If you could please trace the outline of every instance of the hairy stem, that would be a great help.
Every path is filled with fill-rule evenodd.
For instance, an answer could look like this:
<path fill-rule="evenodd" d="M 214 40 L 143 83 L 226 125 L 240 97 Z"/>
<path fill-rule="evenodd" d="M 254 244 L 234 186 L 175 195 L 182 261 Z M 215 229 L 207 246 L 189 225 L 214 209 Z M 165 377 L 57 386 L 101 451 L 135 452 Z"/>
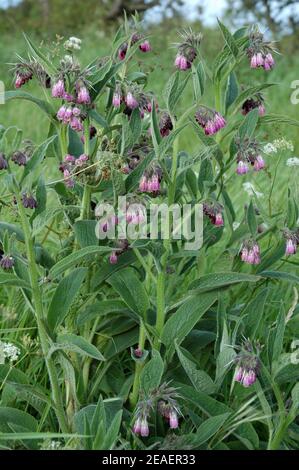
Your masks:
<path fill-rule="evenodd" d="M 136 362 L 134 380 L 132 392 L 130 396 L 130 403 L 133 409 L 136 405 L 138 401 L 140 384 L 140 375 L 144 365 L 144 363 L 140 361 Z M 143 323 L 141 323 L 140 326 L 139 335 L 138 348 L 142 350 L 144 349 L 145 340 L 146 338 L 146 334 L 145 329 Z"/>
<path fill-rule="evenodd" d="M 38 330 L 42 351 L 44 356 L 52 391 L 52 395 L 55 406 L 55 411 L 60 428 L 62 432 L 66 433 L 69 431 L 67 421 L 64 410 L 59 385 L 56 369 L 52 359 L 48 356 L 49 346 L 49 340 L 44 323 L 43 312 L 43 307 L 41 291 L 39 284 L 39 280 L 37 267 L 35 259 L 33 239 L 30 232 L 30 227 L 24 210 L 19 192 L 17 187 L 15 194 L 18 206 L 19 213 L 24 234 L 25 240 L 26 252 L 27 256 L 31 288 Z"/>

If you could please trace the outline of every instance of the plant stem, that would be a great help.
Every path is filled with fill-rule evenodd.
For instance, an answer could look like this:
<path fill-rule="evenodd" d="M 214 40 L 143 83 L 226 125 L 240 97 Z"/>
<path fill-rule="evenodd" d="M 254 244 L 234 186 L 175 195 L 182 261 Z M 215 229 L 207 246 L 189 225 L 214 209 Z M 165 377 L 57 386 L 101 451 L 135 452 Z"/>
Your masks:
<path fill-rule="evenodd" d="M 36 319 L 41 346 L 44 357 L 51 385 L 53 399 L 55 406 L 55 412 L 62 432 L 66 433 L 69 431 L 61 397 L 58 379 L 54 363 L 50 357 L 48 357 L 49 345 L 49 340 L 44 323 L 43 314 L 43 308 L 42 297 L 39 282 L 37 266 L 35 259 L 33 239 L 30 233 L 30 228 L 18 189 L 16 187 L 15 196 L 17 201 L 19 213 L 24 234 L 29 273 Z"/>
<path fill-rule="evenodd" d="M 130 401 L 132 408 L 136 408 L 135 407 L 138 401 L 140 384 L 140 375 L 144 365 L 145 364 L 141 361 L 136 361 L 135 370 L 134 380 L 132 392 L 130 396 Z M 146 332 L 143 323 L 141 323 L 140 326 L 139 335 L 138 348 L 142 350 L 144 349 L 144 347 L 146 336 Z"/>
<path fill-rule="evenodd" d="M 278 429 L 272 440 L 269 442 L 267 450 L 278 450 L 283 439 L 286 431 L 288 427 L 288 425 L 284 419 L 281 419 Z"/>
<path fill-rule="evenodd" d="M 80 216 L 80 220 L 89 219 L 90 213 L 90 209 L 91 191 L 91 187 L 87 185 L 85 185 L 83 194 L 81 210 Z"/>
<path fill-rule="evenodd" d="M 158 274 L 157 281 L 157 309 L 156 328 L 158 335 L 154 343 L 155 348 L 158 350 L 160 349 L 160 339 L 163 329 L 165 321 L 165 273 L 166 272 L 162 271 Z"/>
<path fill-rule="evenodd" d="M 218 80 L 215 85 L 215 108 L 220 114 L 221 112 L 221 84 Z"/>

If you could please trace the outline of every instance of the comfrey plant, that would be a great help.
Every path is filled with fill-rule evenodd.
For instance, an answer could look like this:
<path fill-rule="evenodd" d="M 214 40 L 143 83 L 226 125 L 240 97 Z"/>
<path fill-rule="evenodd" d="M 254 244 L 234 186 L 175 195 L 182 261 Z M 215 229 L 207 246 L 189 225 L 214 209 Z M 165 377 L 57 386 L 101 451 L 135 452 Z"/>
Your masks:
<path fill-rule="evenodd" d="M 273 84 L 261 82 L 274 66 L 274 48 L 256 27 L 239 29 L 233 34 L 219 21 L 223 42 L 213 64 L 202 55 L 201 44 L 206 38 L 190 30 L 184 31 L 168 64 L 169 76 L 162 94 L 154 93 L 146 62 L 153 63 L 154 40 L 133 17 L 121 26 L 105 55 L 84 66 L 78 61 L 77 51 L 84 51 L 84 40 L 72 37 L 61 46 L 61 54 L 53 58 L 46 46 L 38 47 L 27 37 L 28 55 L 13 65 L 15 89 L 6 93 L 6 106 L 12 100 L 28 100 L 48 117 L 47 139 L 37 146 L 16 127 L 0 128 L 0 175 L 1 181 L 0 264 L 1 302 L 16 313 L 15 328 L 2 316 L 3 333 L 11 335 L 11 344 L 2 341 L 0 431 L 11 434 L 5 445 L 40 449 L 51 433 L 59 433 L 59 447 L 82 449 L 144 448 L 257 449 L 298 448 L 295 420 L 298 412 L 298 365 L 291 362 L 298 299 L 297 288 L 298 211 L 295 186 L 281 186 L 279 161 L 293 150 L 289 146 L 264 141 L 275 124 L 278 134 L 286 123 L 297 127 L 299 122 L 282 115 L 268 114 L 267 98 Z M 21 356 L 16 346 L 28 332 L 32 346 Z M 245 67 L 247 84 L 238 84 L 239 68 Z M 42 88 L 38 97 L 30 93 L 29 82 Z M 39 431 L 37 440 L 23 437 Z M 32 126 L 39 125 L 38 118 L 31 114 Z M 190 248 L 190 241 L 198 236 L 197 244 Z M 237 345 L 248 337 L 240 350 Z"/>

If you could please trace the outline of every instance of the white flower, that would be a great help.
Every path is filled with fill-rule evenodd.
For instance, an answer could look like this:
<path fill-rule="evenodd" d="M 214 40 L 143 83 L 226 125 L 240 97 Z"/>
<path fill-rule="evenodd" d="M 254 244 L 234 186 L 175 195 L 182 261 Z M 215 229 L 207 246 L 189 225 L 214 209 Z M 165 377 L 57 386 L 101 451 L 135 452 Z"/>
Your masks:
<path fill-rule="evenodd" d="M 289 158 L 286 163 L 286 165 L 291 167 L 294 166 L 299 166 L 299 158 L 297 157 L 292 157 L 294 158 Z"/>
<path fill-rule="evenodd" d="M 7 343 L 0 341 L 0 364 L 4 364 L 5 363 L 5 359 L 7 359 L 11 362 L 13 362 L 17 360 L 21 352 L 19 348 L 15 346 L 11 343 Z"/>
<path fill-rule="evenodd" d="M 70 50 L 79 50 L 81 49 L 81 45 L 82 41 L 78 38 L 74 37 L 70 37 L 64 44 L 65 49 Z"/>
<path fill-rule="evenodd" d="M 276 148 L 272 143 L 270 143 L 266 144 L 263 148 L 263 152 L 267 154 L 276 153 L 277 153 L 277 149 Z"/>
<path fill-rule="evenodd" d="M 292 151 L 294 150 L 294 146 L 292 142 L 287 140 L 283 138 L 279 139 L 276 139 L 271 143 L 266 144 L 263 148 L 264 153 L 269 154 L 278 152 L 278 150 L 285 150 Z"/>
<path fill-rule="evenodd" d="M 259 192 L 254 188 L 253 184 L 249 182 L 245 182 L 244 184 L 243 182 L 243 187 L 246 192 L 251 196 L 255 196 L 254 195 L 258 198 L 262 197 L 263 195 L 263 193 Z"/>
<path fill-rule="evenodd" d="M 62 443 L 61 442 L 57 440 L 58 441 L 47 439 L 45 440 L 44 440 L 41 446 L 41 450 L 57 450 L 61 449 L 62 445 Z"/>

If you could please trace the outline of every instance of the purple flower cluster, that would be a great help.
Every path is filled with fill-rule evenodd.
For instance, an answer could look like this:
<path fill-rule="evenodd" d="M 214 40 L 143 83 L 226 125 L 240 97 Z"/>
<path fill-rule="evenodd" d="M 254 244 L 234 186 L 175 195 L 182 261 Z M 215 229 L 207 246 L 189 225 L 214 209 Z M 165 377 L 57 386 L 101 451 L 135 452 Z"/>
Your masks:
<path fill-rule="evenodd" d="M 140 180 L 139 184 L 139 188 L 140 192 L 145 193 L 149 193 L 155 195 L 157 195 L 160 191 L 161 187 L 162 175 L 162 171 L 160 167 L 155 166 L 154 168 L 151 168 L 145 171 Z"/>
<path fill-rule="evenodd" d="M 79 169 L 85 166 L 89 158 L 86 154 L 82 154 L 77 158 L 72 155 L 69 154 L 65 156 L 63 163 L 59 166 L 59 170 L 63 173 L 65 185 L 69 188 L 73 188 L 75 185 L 75 181 L 74 176 Z"/>
<path fill-rule="evenodd" d="M 61 106 L 57 113 L 57 119 L 65 124 L 69 124 L 72 129 L 78 132 L 84 131 L 83 130 L 83 126 L 82 122 L 80 118 L 81 113 L 80 109 L 76 106 L 72 107 L 73 106 L 68 106 L 62 105 L 64 106 Z"/>
<path fill-rule="evenodd" d="M 12 155 L 11 160 L 16 164 L 19 166 L 25 166 L 27 163 L 27 157 L 23 152 L 19 151 L 15 151 Z"/>
<path fill-rule="evenodd" d="M 235 373 L 234 380 L 240 383 L 246 388 L 254 384 L 257 378 L 256 373 L 253 369 L 248 369 L 250 370 L 245 369 L 241 366 L 237 366 Z"/>
<path fill-rule="evenodd" d="M 260 145 L 255 141 L 244 140 L 243 142 L 236 140 L 236 145 L 238 149 L 237 154 L 237 163 L 236 174 L 242 175 L 248 173 L 251 166 L 255 172 L 257 172 L 265 168 L 265 162 L 260 152 L 261 152 Z"/>
<path fill-rule="evenodd" d="M 299 229 L 292 231 L 288 229 L 287 228 L 284 232 L 284 236 L 286 240 L 286 245 L 285 252 L 286 256 L 292 255 L 296 254 L 297 250 L 297 246 L 299 245 Z"/>
<path fill-rule="evenodd" d="M 223 116 L 218 112 L 204 106 L 202 106 L 196 111 L 195 118 L 197 122 L 203 129 L 206 135 L 213 135 L 226 126 L 226 122 Z"/>
<path fill-rule="evenodd" d="M 28 70 L 30 71 L 20 71 L 16 73 L 15 84 L 15 88 L 20 88 L 30 80 L 33 78 L 33 74 L 32 71 Z"/>
<path fill-rule="evenodd" d="M 209 201 L 203 203 L 203 210 L 204 214 L 208 216 L 212 224 L 216 226 L 223 226 L 224 224 L 223 216 L 222 214 L 223 208 L 220 204 L 213 201 L 209 202 Z"/>
<path fill-rule="evenodd" d="M 248 113 L 254 109 L 258 108 L 258 112 L 259 116 L 263 116 L 264 115 L 266 111 L 264 103 L 264 101 L 261 95 L 260 94 L 255 97 L 248 99 L 243 103 L 242 108 L 241 110 L 243 115 L 247 115 Z"/>
<path fill-rule="evenodd" d="M 2 255 L 2 256 L 0 260 L 0 267 L 5 270 L 7 270 L 11 269 L 14 265 L 14 258 L 12 256 L 8 255 Z"/>
<path fill-rule="evenodd" d="M 128 250 L 129 246 L 129 242 L 125 239 L 123 240 L 119 240 L 116 247 L 118 251 L 114 250 L 112 251 L 110 256 L 109 259 L 110 264 L 117 264 L 118 260 L 118 256 Z"/>
<path fill-rule="evenodd" d="M 32 194 L 28 193 L 24 193 L 22 196 L 22 203 L 24 207 L 24 208 L 28 208 L 33 209 L 37 208 L 37 202 L 35 198 L 34 198 Z"/>
<path fill-rule="evenodd" d="M 178 70 L 185 71 L 191 68 L 192 64 L 195 59 L 197 55 L 197 51 L 199 47 L 201 40 L 202 36 L 193 34 L 192 31 L 188 31 L 181 34 L 182 38 L 182 42 L 178 45 L 178 49 L 174 64 Z"/>
<path fill-rule="evenodd" d="M 162 400 L 158 402 L 158 410 L 161 415 L 168 421 L 170 429 L 177 429 L 179 426 L 179 412 L 177 407 L 176 404 L 172 403 L 167 403 Z"/>
<path fill-rule="evenodd" d="M 275 62 L 273 58 L 272 53 L 274 49 L 273 44 L 264 40 L 264 36 L 256 25 L 252 30 L 250 34 L 249 41 L 249 46 L 247 50 L 247 54 L 249 58 L 251 68 L 255 69 L 258 68 L 262 68 L 267 71 L 271 70 L 274 66 Z"/>
<path fill-rule="evenodd" d="M 129 223 L 138 225 L 138 224 L 142 223 L 146 220 L 146 216 L 145 211 L 143 207 L 138 205 L 139 204 L 131 204 L 133 205 L 128 205 L 126 212 L 126 222 Z"/>
<path fill-rule="evenodd" d="M 268 52 L 269 53 L 264 54 L 263 52 L 257 52 L 252 55 L 250 60 L 250 64 L 251 68 L 257 68 L 261 67 L 268 71 L 272 69 L 274 67 L 275 63 L 272 54 Z"/>
<path fill-rule="evenodd" d="M 254 384 L 260 371 L 260 361 L 258 355 L 254 351 L 253 345 L 251 344 L 249 340 L 246 340 L 244 344 L 242 349 L 235 359 L 236 367 L 234 375 L 234 380 L 242 385 L 247 388 Z M 260 344 L 257 343 L 256 346 L 257 351 L 260 351 Z"/>
<path fill-rule="evenodd" d="M 242 245 L 240 253 L 241 253 L 241 260 L 246 263 L 250 264 L 255 265 L 259 264 L 261 262 L 260 255 L 260 249 L 258 243 L 254 240 L 246 240 Z"/>
<path fill-rule="evenodd" d="M 168 136 L 171 130 L 173 130 L 173 124 L 170 116 L 168 113 L 164 112 L 161 117 L 159 123 L 159 128 L 161 136 L 164 137 Z"/>
<path fill-rule="evenodd" d="M 150 42 L 146 39 L 144 39 L 140 33 L 134 33 L 132 34 L 130 42 L 132 46 L 138 42 L 138 41 L 142 41 L 139 46 L 140 51 L 144 53 L 150 52 L 152 50 Z M 129 43 L 125 42 L 120 47 L 118 51 L 118 56 L 119 60 L 124 60 L 126 56 L 128 48 L 128 44 Z"/>

